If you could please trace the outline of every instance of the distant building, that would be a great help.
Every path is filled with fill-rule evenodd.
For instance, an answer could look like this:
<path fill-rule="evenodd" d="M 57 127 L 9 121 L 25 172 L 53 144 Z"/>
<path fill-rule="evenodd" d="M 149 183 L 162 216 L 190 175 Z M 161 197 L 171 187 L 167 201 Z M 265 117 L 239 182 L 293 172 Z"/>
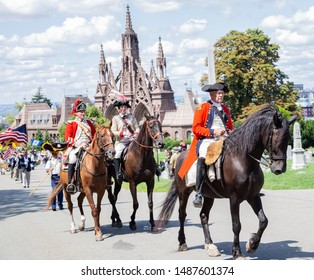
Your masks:
<path fill-rule="evenodd" d="M 302 107 L 303 115 L 304 118 L 307 119 L 314 119 L 314 112 L 313 108 L 314 104 L 314 91 L 310 89 L 303 89 L 303 84 L 298 84 L 294 86 L 294 88 L 299 90 L 298 97 L 299 95 L 299 98 L 296 103 L 300 106 Z"/>
<path fill-rule="evenodd" d="M 24 104 L 21 110 L 16 117 L 11 127 L 17 127 L 21 125 L 26 124 L 27 130 L 28 142 L 35 138 L 37 130 L 41 130 L 44 136 L 47 131 L 52 141 L 58 142 L 60 141 L 58 131 L 58 127 L 67 122 L 67 120 L 71 117 L 70 112 L 76 99 L 81 98 L 87 104 L 92 104 L 91 100 L 87 96 L 81 95 L 77 95 L 73 96 L 65 96 L 62 101 L 60 105 L 54 105 L 50 108 L 47 103 L 34 103 Z"/>

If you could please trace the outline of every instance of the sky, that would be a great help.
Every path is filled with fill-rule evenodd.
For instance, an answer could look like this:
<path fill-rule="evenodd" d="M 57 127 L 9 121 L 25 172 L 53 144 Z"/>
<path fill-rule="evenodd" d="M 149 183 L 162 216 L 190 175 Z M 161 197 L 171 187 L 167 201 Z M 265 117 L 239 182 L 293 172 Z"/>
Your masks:
<path fill-rule="evenodd" d="M 200 92 L 199 80 L 208 70 L 204 63 L 209 47 L 232 30 L 243 32 L 249 29 L 260 29 L 276 44 L 280 46 L 278 67 L 289 76 L 289 81 L 299 84 L 303 84 L 305 89 L 314 89 L 314 4 L 312 0 L 192 0 L 121 0 L 21 0 L 17 1 L 7 0 L 0 0 L 0 104 L 19 103 L 30 100 L 40 86 L 42 94 L 53 102 L 61 102 L 65 95 L 87 94 L 93 101 L 99 76 L 98 67 L 100 56 L 100 45 L 103 44 L 106 61 L 112 64 L 114 75 L 118 75 L 121 68 L 121 35 L 125 30 L 126 6 L 129 4 L 133 28 L 138 37 L 141 61 L 144 70 L 149 73 L 152 61 L 156 61 L 158 43 L 160 36 L 167 63 L 167 73 L 176 96 L 182 96 L 188 86 L 195 92 Z"/>

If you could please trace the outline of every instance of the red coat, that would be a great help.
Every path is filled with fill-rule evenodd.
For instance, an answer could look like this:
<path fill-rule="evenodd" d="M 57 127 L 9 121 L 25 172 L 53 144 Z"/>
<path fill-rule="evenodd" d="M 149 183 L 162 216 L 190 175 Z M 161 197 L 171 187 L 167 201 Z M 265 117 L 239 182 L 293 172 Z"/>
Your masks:
<path fill-rule="evenodd" d="M 73 145 L 74 141 L 74 140 L 78 126 L 78 123 L 75 121 L 69 121 L 66 127 L 65 132 L 65 141 L 68 142 L 68 147 Z M 95 132 L 95 128 L 93 124 L 90 120 L 86 120 L 91 130 L 92 138 L 93 138 L 96 131 Z"/>
<path fill-rule="evenodd" d="M 207 128 L 208 116 L 212 105 L 208 102 L 198 105 L 194 114 L 194 118 L 192 127 L 192 131 L 194 135 L 188 154 L 181 167 L 178 174 L 182 180 L 187 172 L 188 172 L 190 168 L 198 157 L 196 153 L 196 146 L 198 141 L 201 137 L 205 137 L 210 138 L 211 136 L 210 130 L 211 129 Z M 233 130 L 232 120 L 230 115 L 230 111 L 225 105 L 221 104 L 224 111 L 229 117 L 226 126 L 229 131 Z"/>

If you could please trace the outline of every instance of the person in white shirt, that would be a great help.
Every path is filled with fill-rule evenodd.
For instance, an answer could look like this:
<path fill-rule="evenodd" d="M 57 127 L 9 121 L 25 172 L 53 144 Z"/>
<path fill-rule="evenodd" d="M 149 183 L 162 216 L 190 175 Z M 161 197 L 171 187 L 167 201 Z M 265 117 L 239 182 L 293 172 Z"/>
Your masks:
<path fill-rule="evenodd" d="M 61 157 L 58 157 L 58 152 L 56 151 L 52 151 L 52 155 L 45 165 L 45 168 L 46 172 L 51 174 L 51 185 L 52 189 L 54 189 L 58 183 L 60 179 L 61 161 Z M 51 207 L 53 211 L 56 211 L 56 206 L 58 200 L 58 204 L 59 210 L 63 210 L 63 190 L 61 190 L 58 194 L 57 196 L 52 203 Z"/>

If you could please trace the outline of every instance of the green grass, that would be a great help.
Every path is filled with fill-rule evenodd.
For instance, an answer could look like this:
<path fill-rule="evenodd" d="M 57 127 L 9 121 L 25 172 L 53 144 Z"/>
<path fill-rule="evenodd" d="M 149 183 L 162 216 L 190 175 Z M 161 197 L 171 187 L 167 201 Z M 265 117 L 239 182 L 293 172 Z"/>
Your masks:
<path fill-rule="evenodd" d="M 286 173 L 279 175 L 275 175 L 269 171 L 264 173 L 265 179 L 264 185 L 263 189 L 276 190 L 282 190 L 303 189 L 314 189 L 314 162 L 308 162 L 306 168 L 291 170 L 292 162 L 290 159 L 287 163 L 287 169 Z"/>
<path fill-rule="evenodd" d="M 307 163 L 308 167 L 302 169 L 292 170 L 291 168 L 292 162 L 290 159 L 287 163 L 287 169 L 286 173 L 279 175 L 275 175 L 269 171 L 264 172 L 265 180 L 263 188 L 270 190 L 282 190 L 305 189 L 314 189 L 314 161 Z M 159 177 L 159 181 L 156 176 L 154 192 L 167 192 L 171 186 L 173 180 L 160 178 Z M 137 186 L 137 190 L 140 192 L 146 192 L 146 183 L 142 183 Z M 123 188 L 128 190 L 128 184 L 123 182 Z"/>

